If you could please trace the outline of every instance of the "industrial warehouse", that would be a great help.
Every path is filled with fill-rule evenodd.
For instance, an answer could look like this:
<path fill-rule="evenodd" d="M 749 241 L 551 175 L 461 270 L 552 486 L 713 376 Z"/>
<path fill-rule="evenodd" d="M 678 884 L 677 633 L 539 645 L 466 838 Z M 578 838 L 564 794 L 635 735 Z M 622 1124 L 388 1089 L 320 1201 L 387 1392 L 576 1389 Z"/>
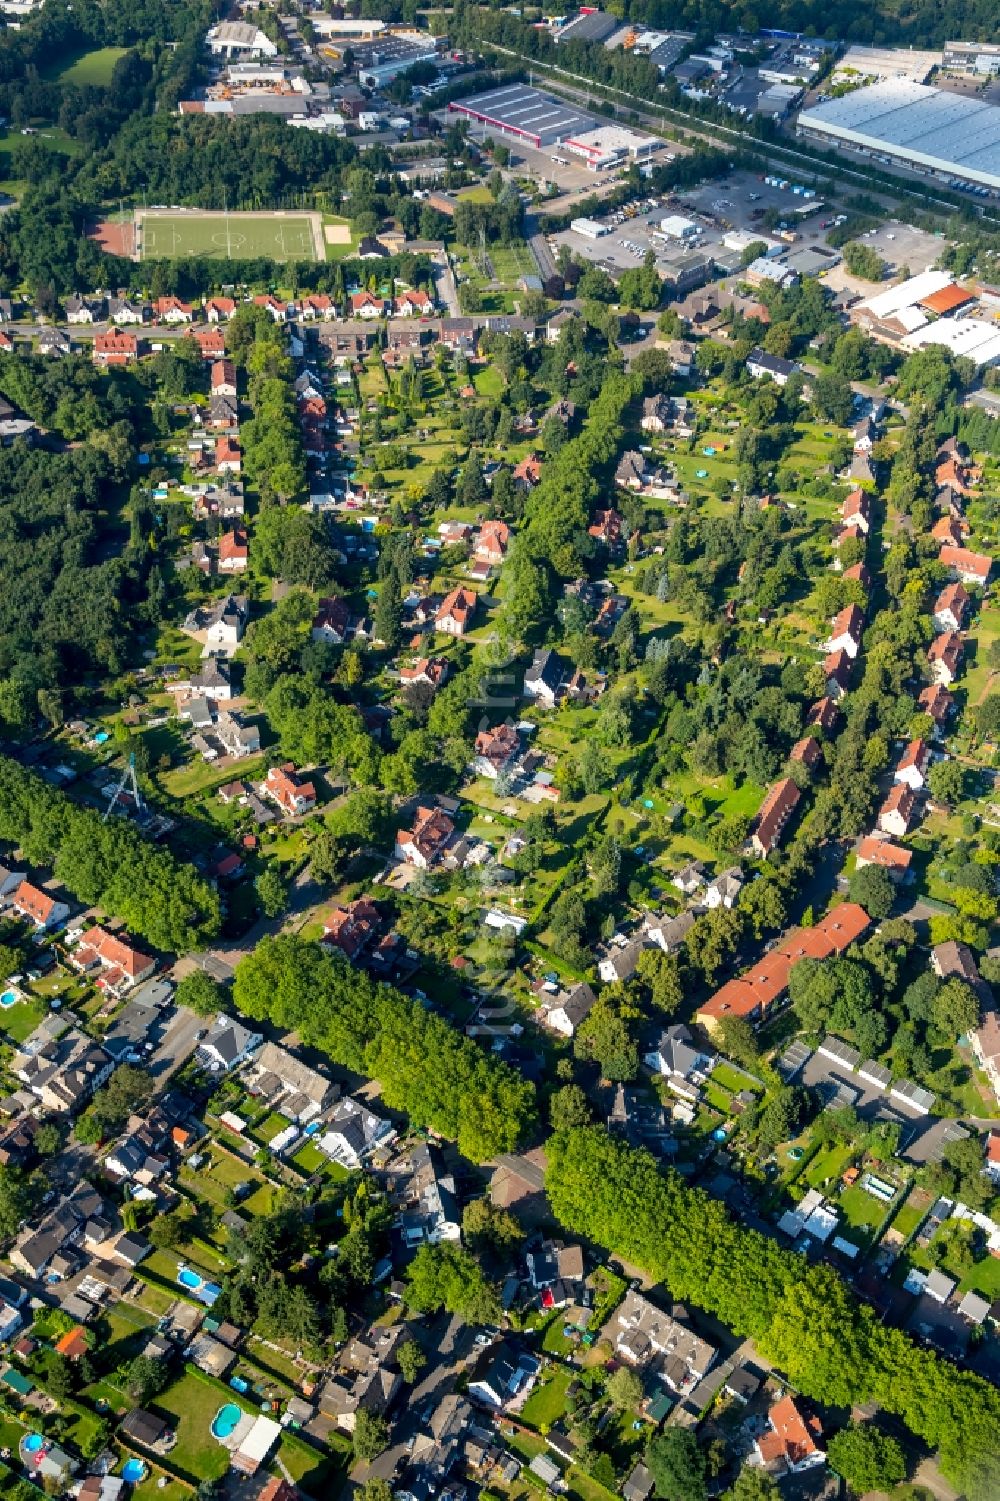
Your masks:
<path fill-rule="evenodd" d="M 798 133 L 826 144 L 839 143 L 879 159 L 900 163 L 919 171 L 924 170 L 955 186 L 972 185 L 975 191 L 1000 192 L 1000 108 L 972 98 L 899 78 L 871 85 L 803 112 L 798 119 Z"/>
<path fill-rule="evenodd" d="M 539 149 L 558 146 L 580 158 L 591 171 L 607 170 L 628 159 L 645 160 L 663 146 L 658 138 L 642 135 L 618 125 L 599 124 L 593 117 L 534 88 L 518 84 L 504 87 L 464 100 L 452 101 L 448 107 L 450 112 L 457 113 L 488 127 L 492 131 Z"/>

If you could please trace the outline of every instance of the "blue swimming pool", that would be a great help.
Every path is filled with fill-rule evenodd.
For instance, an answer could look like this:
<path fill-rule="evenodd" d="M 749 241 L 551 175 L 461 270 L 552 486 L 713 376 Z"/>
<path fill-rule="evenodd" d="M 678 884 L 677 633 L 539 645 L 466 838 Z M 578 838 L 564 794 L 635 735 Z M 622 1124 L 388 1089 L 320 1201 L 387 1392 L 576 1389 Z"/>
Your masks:
<path fill-rule="evenodd" d="M 318 1133 L 322 1128 L 321 1123 L 315 1121 L 309 1123 L 304 1129 L 304 1134 L 310 1137 Z"/>
<path fill-rule="evenodd" d="M 20 993 L 12 989 L 6 989 L 0 996 L 0 1007 L 7 1008 L 12 1007 L 20 998 Z"/>
<path fill-rule="evenodd" d="M 218 1410 L 211 1424 L 211 1432 L 216 1439 L 221 1441 L 231 1436 L 242 1416 L 242 1409 L 235 1404 L 227 1403 Z"/>
<path fill-rule="evenodd" d="M 145 1461 L 135 1458 L 130 1458 L 125 1463 L 122 1470 L 122 1478 L 130 1484 L 137 1484 L 142 1482 L 148 1474 L 148 1467 Z"/>
<path fill-rule="evenodd" d="M 200 1301 L 211 1307 L 221 1295 L 221 1286 L 207 1280 L 187 1266 L 182 1265 L 178 1268 L 177 1277 L 177 1282 L 189 1291 Z"/>
<path fill-rule="evenodd" d="M 203 1285 L 204 1280 L 201 1276 L 184 1266 L 178 1269 L 177 1278 L 178 1283 L 189 1290 L 198 1291 Z"/>
<path fill-rule="evenodd" d="M 44 1440 L 43 1435 L 36 1433 L 30 1433 L 22 1440 L 22 1446 L 25 1452 L 32 1454 L 36 1453 L 43 1448 Z"/>

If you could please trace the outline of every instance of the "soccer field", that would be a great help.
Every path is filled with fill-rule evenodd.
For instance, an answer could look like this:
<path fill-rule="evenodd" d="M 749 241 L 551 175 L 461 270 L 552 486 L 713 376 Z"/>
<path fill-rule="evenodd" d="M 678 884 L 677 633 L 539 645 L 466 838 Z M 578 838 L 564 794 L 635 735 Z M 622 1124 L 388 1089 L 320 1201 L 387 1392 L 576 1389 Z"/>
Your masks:
<path fill-rule="evenodd" d="M 171 259 L 194 256 L 216 259 L 248 259 L 262 256 L 280 263 L 295 260 L 310 261 L 325 258 L 325 247 L 319 216 L 314 214 L 246 213 L 165 213 L 147 210 L 136 215 L 140 222 L 139 242 L 142 260 Z"/>

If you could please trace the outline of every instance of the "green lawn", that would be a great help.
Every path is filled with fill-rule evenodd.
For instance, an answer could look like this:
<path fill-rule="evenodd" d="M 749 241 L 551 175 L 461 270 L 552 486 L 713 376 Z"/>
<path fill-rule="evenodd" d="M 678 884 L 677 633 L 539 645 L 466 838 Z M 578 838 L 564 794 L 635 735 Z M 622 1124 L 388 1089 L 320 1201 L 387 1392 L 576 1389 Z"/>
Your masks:
<path fill-rule="evenodd" d="M 56 58 L 51 65 L 42 70 L 45 78 L 79 86 L 106 87 L 110 85 L 115 64 L 127 53 L 128 48 L 109 46 L 86 52 L 70 59 Z"/>
<path fill-rule="evenodd" d="M 551 1375 L 539 1382 L 531 1393 L 521 1412 L 521 1421 L 540 1430 L 549 1427 L 561 1417 L 565 1409 L 566 1394 L 573 1376 L 568 1369 L 560 1366 L 551 1368 Z"/>
<path fill-rule="evenodd" d="M 0 1011 L 0 1031 L 11 1043 L 20 1043 L 30 1035 L 49 1011 L 49 1006 L 46 1000 L 27 995 L 13 1006 Z"/>
<path fill-rule="evenodd" d="M 857 1184 L 846 1189 L 834 1203 L 852 1230 L 860 1233 L 869 1238 L 883 1221 L 888 1211 L 888 1205 L 878 1199 Z"/>
<path fill-rule="evenodd" d="M 168 1421 L 177 1432 L 177 1442 L 170 1455 L 171 1466 L 197 1482 L 204 1479 L 220 1479 L 229 1469 L 229 1451 L 211 1435 L 210 1428 L 213 1417 L 223 1403 L 232 1402 L 247 1412 L 254 1412 L 253 1405 L 233 1391 L 204 1377 L 189 1366 L 179 1379 L 173 1383 L 150 1404 L 153 1410 Z"/>
<path fill-rule="evenodd" d="M 172 259 L 193 256 L 214 259 L 265 257 L 277 262 L 293 260 L 313 261 L 317 258 L 312 219 L 304 214 L 255 213 L 251 214 L 171 213 L 156 212 L 142 214 L 141 259 Z"/>

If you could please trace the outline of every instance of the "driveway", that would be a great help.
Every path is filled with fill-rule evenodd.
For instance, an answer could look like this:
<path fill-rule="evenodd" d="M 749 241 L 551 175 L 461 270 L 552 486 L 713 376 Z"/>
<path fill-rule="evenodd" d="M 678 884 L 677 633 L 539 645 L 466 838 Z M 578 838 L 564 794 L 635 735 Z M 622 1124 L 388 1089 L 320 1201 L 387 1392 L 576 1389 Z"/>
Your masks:
<path fill-rule="evenodd" d="M 185 1007 L 178 1007 L 161 1044 L 150 1057 L 147 1064 L 148 1071 L 157 1082 L 157 1087 L 163 1087 L 171 1076 L 180 1068 L 195 1051 L 198 1031 L 208 1026 L 207 1020 Z"/>

